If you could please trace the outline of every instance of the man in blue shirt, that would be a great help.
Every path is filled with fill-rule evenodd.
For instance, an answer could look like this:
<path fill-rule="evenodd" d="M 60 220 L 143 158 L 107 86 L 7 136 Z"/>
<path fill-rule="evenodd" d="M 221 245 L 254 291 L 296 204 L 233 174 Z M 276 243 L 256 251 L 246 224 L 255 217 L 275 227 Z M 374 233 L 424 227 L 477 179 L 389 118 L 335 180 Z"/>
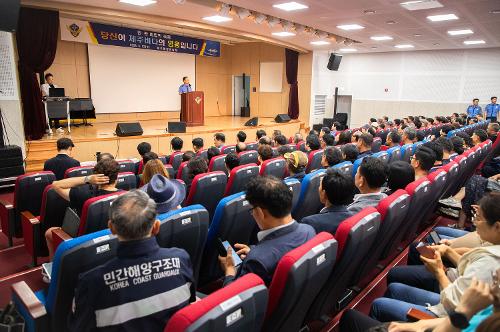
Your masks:
<path fill-rule="evenodd" d="M 480 106 L 477 104 L 479 104 L 479 100 L 478 98 L 474 98 L 473 100 L 473 104 L 467 107 L 467 114 L 468 118 L 472 118 L 478 115 L 482 115 L 482 110 Z"/>
<path fill-rule="evenodd" d="M 235 249 L 243 261 L 239 266 L 239 268 L 235 267 L 231 248 L 228 249 L 225 257 L 219 256 L 221 267 L 225 274 L 224 287 L 239 277 L 249 273 L 254 273 L 261 277 L 268 287 L 271 283 L 275 270 L 281 258 L 290 251 L 302 245 L 315 236 L 315 231 L 311 226 L 297 223 L 291 216 L 292 201 L 293 195 L 289 189 L 281 180 L 271 176 L 263 178 L 259 176 L 250 180 L 247 186 L 246 199 L 252 207 L 251 212 L 258 226 L 261 231 L 257 234 L 258 244 L 250 247 L 244 244 L 234 244 Z"/>
<path fill-rule="evenodd" d="M 500 106 L 497 102 L 497 97 L 493 96 L 495 97 L 491 97 L 491 103 L 486 106 L 485 109 L 485 116 L 486 120 L 491 120 L 491 122 L 497 122 L 498 116 L 498 114 L 500 110 Z"/>
<path fill-rule="evenodd" d="M 192 88 L 189 82 L 189 77 L 185 76 L 184 78 L 183 76 L 183 84 L 180 86 L 178 91 L 180 95 L 185 93 L 192 92 Z"/>
<path fill-rule="evenodd" d="M 156 203 L 144 192 L 135 189 L 114 200 L 110 208 L 110 219 L 108 223 L 112 233 L 117 235 L 119 242 L 116 257 L 104 264 L 80 275 L 75 294 L 73 315 L 70 317 L 69 330 L 76 331 L 100 331 L 104 332 L 133 331 L 162 331 L 170 317 L 177 311 L 195 299 L 194 280 L 189 254 L 185 250 L 177 248 L 160 248 L 155 237 L 160 228 L 160 223 L 156 218 Z"/>

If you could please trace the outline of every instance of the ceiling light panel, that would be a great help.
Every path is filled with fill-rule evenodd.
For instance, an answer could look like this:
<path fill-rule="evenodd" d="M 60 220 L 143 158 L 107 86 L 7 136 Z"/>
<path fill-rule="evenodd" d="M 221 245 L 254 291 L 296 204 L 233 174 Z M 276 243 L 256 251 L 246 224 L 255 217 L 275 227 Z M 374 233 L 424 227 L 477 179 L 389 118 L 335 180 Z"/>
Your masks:
<path fill-rule="evenodd" d="M 343 48 L 338 51 L 343 52 L 355 52 L 358 50 L 354 48 Z"/>
<path fill-rule="evenodd" d="M 321 40 L 317 41 L 314 41 L 310 42 L 310 44 L 318 46 L 329 45 L 330 45 L 330 42 Z"/>
<path fill-rule="evenodd" d="M 140 6 L 146 6 L 154 4 L 158 3 L 157 2 L 157 0 L 119 0 L 119 2 L 133 5 Z"/>
<path fill-rule="evenodd" d="M 370 37 L 371 40 L 378 41 L 382 41 L 393 40 L 393 37 L 389 36 L 374 36 Z"/>
<path fill-rule="evenodd" d="M 294 2 L 288 2 L 286 3 L 276 4 L 272 7 L 287 11 L 292 11 L 306 9 L 308 8 L 308 6 L 300 3 Z"/>
<path fill-rule="evenodd" d="M 483 40 L 469 40 L 462 42 L 466 45 L 472 45 L 485 44 L 485 41 Z"/>
<path fill-rule="evenodd" d="M 441 15 L 437 15 L 427 16 L 427 19 L 434 22 L 445 21 L 452 20 L 456 20 L 459 18 L 454 14 L 443 14 Z"/>
<path fill-rule="evenodd" d="M 357 30 L 364 29 L 364 27 L 358 24 L 348 24 L 344 25 L 338 25 L 337 28 L 344 30 Z"/>
<path fill-rule="evenodd" d="M 449 30 L 447 33 L 452 36 L 462 35 L 466 35 L 473 34 L 473 31 L 470 29 L 463 29 L 461 30 Z"/>
<path fill-rule="evenodd" d="M 214 16 L 203 17 L 203 20 L 209 21 L 211 22 L 220 23 L 232 21 L 233 19 L 230 17 L 218 15 L 214 15 Z"/>
<path fill-rule="evenodd" d="M 287 31 L 282 31 L 280 32 L 276 32 L 272 33 L 272 35 L 280 37 L 284 37 L 295 36 L 295 33 Z"/>
<path fill-rule="evenodd" d="M 443 6 L 439 1 L 433 0 L 417 0 L 415 1 L 408 1 L 400 3 L 401 6 L 406 9 L 410 11 L 423 10 L 443 7 Z"/>
<path fill-rule="evenodd" d="M 401 49 L 405 49 L 414 48 L 414 46 L 410 44 L 398 44 L 400 45 L 395 45 L 396 48 Z"/>

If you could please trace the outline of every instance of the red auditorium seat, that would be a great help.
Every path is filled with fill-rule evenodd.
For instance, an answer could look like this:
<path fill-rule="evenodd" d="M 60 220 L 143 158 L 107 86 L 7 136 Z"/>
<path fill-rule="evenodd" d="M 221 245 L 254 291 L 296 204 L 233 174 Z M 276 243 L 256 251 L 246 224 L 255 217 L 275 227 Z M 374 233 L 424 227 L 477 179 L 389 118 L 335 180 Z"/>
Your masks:
<path fill-rule="evenodd" d="M 402 146 L 400 150 L 401 150 L 401 160 L 405 161 L 409 163 L 410 163 L 410 160 L 413 153 L 413 144 L 406 144 Z"/>
<path fill-rule="evenodd" d="M 80 220 L 77 236 L 80 236 L 103 230 L 108 228 L 109 212 L 109 208 L 112 202 L 116 197 L 125 193 L 125 191 L 118 191 L 113 193 L 95 197 L 86 200 L 83 206 L 82 213 Z M 72 238 L 72 237 L 61 229 L 52 230 L 53 238 L 53 248 L 55 252 L 60 243 Z"/>
<path fill-rule="evenodd" d="M 349 302 L 352 297 L 354 292 L 348 289 L 354 282 L 353 277 L 361 267 L 364 257 L 370 254 L 370 250 L 374 244 L 380 225 L 380 213 L 373 207 L 367 207 L 355 215 L 347 219 L 339 225 L 334 238 L 338 241 L 337 263 L 327 281 L 316 297 L 307 315 L 307 322 L 319 319 L 324 315 L 328 315 L 343 308 Z"/>
<path fill-rule="evenodd" d="M 322 179 L 326 173 L 326 169 L 320 169 L 306 175 L 303 179 L 301 185 L 301 189 L 297 203 L 295 207 L 292 211 L 292 215 L 295 220 L 300 221 L 305 217 L 319 212 L 323 206 L 319 199 L 319 194 L 318 190 L 320 183 Z"/>
<path fill-rule="evenodd" d="M 177 152 L 173 152 L 170 156 L 168 164 L 172 165 L 174 171 L 178 171 L 177 170 L 182 162 L 183 152 L 179 151 L 175 151 Z"/>
<path fill-rule="evenodd" d="M 455 194 L 458 188 L 456 186 L 457 183 L 460 175 L 459 170 L 459 165 L 456 161 L 452 161 L 447 164 L 443 166 L 442 165 L 442 169 L 446 171 L 448 175 L 447 185 L 446 186 L 443 191 L 442 197 L 449 197 Z"/>
<path fill-rule="evenodd" d="M 283 256 L 276 267 L 269 289 L 269 302 L 263 330 L 267 332 L 284 331 L 299 331 L 304 325 L 304 319 L 311 304 L 329 277 L 336 263 L 338 243 L 330 233 L 322 232 L 304 244 Z"/>
<path fill-rule="evenodd" d="M 289 151 L 296 151 L 297 149 L 297 145 L 292 143 L 293 144 L 289 144 L 285 145 L 289 148 Z"/>
<path fill-rule="evenodd" d="M 414 181 L 406 186 L 405 190 L 411 196 L 410 209 L 408 216 L 399 233 L 400 237 L 395 240 L 398 242 L 402 240 L 413 240 L 416 234 L 417 229 L 425 217 L 424 214 L 426 207 L 432 204 L 432 199 L 431 182 L 425 177 L 423 177 L 418 180 Z"/>
<path fill-rule="evenodd" d="M 308 162 L 306 170 L 306 173 L 309 173 L 315 170 L 322 168 L 321 163 L 322 156 L 323 154 L 323 150 L 314 150 L 316 151 L 311 151 L 308 155 Z"/>
<path fill-rule="evenodd" d="M 208 149 L 201 149 L 203 150 L 199 150 L 196 155 L 201 157 L 205 159 L 208 159 L 207 150 Z"/>
<path fill-rule="evenodd" d="M 37 217 L 40 213 L 42 198 L 45 187 L 55 181 L 55 175 L 49 171 L 44 171 L 40 172 L 36 172 L 23 175 L 16 177 L 14 193 L 13 198 L 6 201 L 0 201 L 0 216 L 2 233 L 7 236 L 9 246 L 12 246 L 13 237 L 22 237 L 21 213 L 27 211 Z"/>
<path fill-rule="evenodd" d="M 296 144 L 296 150 L 299 150 L 303 152 L 307 152 L 306 146 L 306 142 L 305 141 L 301 141 Z"/>
<path fill-rule="evenodd" d="M 225 196 L 231 195 L 240 192 L 244 190 L 246 185 L 250 179 L 259 176 L 259 167 L 255 164 L 249 164 L 245 165 L 238 166 L 232 169 L 226 187 L 224 195 Z"/>
<path fill-rule="evenodd" d="M 268 292 L 262 280 L 256 274 L 247 274 L 229 285 L 186 307 L 178 311 L 170 318 L 164 331 L 167 332 L 189 332 L 216 331 L 238 332 L 249 331 L 260 331 L 264 319 L 265 311 L 268 299 Z"/>
<path fill-rule="evenodd" d="M 189 169 L 187 166 L 189 162 L 190 161 L 186 161 L 181 163 L 177 171 L 176 178 L 179 179 L 183 180 L 185 183 L 189 181 Z"/>
<path fill-rule="evenodd" d="M 116 188 L 127 191 L 129 190 L 136 189 L 137 187 L 137 176 L 132 172 L 124 172 L 118 174 L 116 185 Z"/>
<path fill-rule="evenodd" d="M 64 174 L 64 178 L 68 178 L 75 177 L 85 176 L 93 174 L 93 167 L 89 166 L 79 166 L 77 167 L 73 167 L 66 170 Z"/>
<path fill-rule="evenodd" d="M 430 218 L 438 204 L 439 199 L 442 198 L 442 195 L 448 184 L 448 173 L 442 168 L 440 168 L 435 171 L 429 174 L 427 178 L 431 183 L 431 196 L 429 204 L 424 207 L 424 209 L 418 211 L 423 214 L 423 218 L 420 223 L 420 227 L 427 224 Z"/>
<path fill-rule="evenodd" d="M 222 198 L 223 198 L 227 182 L 227 178 L 226 174 L 220 171 L 210 172 L 196 175 L 193 180 L 188 195 L 183 204 L 185 206 L 196 204 L 200 204 L 206 208 L 210 215 L 210 220 L 211 220 L 217 205 Z"/>
<path fill-rule="evenodd" d="M 389 161 L 389 163 L 393 163 L 392 162 L 401 160 L 401 148 L 398 146 L 394 146 L 396 147 L 388 148 L 386 151 L 389 155 L 390 156 Z"/>
<path fill-rule="evenodd" d="M 118 163 L 120 168 L 120 172 L 130 172 L 135 173 L 135 163 L 131 160 L 119 160 Z"/>
<path fill-rule="evenodd" d="M 224 146 L 221 150 L 221 153 L 224 154 L 235 153 L 236 151 L 236 146 L 234 145 L 228 145 Z"/>
<path fill-rule="evenodd" d="M 45 231 L 51 227 L 60 227 L 64 219 L 65 211 L 69 204 L 70 203 L 60 196 L 52 187 L 52 185 L 47 185 L 43 193 L 42 198 L 40 216 L 34 216 L 31 212 L 27 211 L 21 212 L 21 218 L 25 248 L 32 257 L 33 266 L 37 266 L 37 257 L 47 256 L 47 251 L 45 237 Z"/>
<path fill-rule="evenodd" d="M 255 163 L 256 165 L 258 161 L 258 155 L 257 151 L 251 150 L 249 151 L 245 151 L 241 152 L 238 154 L 239 160 L 239 165 L 243 165 Z"/>
<path fill-rule="evenodd" d="M 257 151 L 258 147 L 258 142 L 249 142 L 251 143 L 246 143 L 246 150 L 248 151 L 252 150 L 253 151 Z"/>
<path fill-rule="evenodd" d="M 209 172 L 217 171 L 221 171 L 227 174 L 227 169 L 225 165 L 225 159 L 226 155 L 224 154 L 216 156 L 214 156 L 210 161 L 208 171 L 209 169 Z"/>
<path fill-rule="evenodd" d="M 275 176 L 276 177 L 280 179 L 283 179 L 285 175 L 286 167 L 285 163 L 285 159 L 281 157 L 276 157 L 278 158 L 274 158 L 266 160 L 261 164 L 260 171 L 260 175 L 264 176 L 269 175 Z"/>

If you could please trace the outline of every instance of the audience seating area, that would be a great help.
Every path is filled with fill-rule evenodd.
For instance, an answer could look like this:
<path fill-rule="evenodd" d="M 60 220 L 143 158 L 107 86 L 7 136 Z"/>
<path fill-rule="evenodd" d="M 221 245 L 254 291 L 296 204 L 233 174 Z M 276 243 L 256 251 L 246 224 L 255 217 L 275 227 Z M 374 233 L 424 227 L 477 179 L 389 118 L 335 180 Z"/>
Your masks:
<path fill-rule="evenodd" d="M 368 207 L 342 222 L 334 234 L 320 233 L 306 243 L 283 256 L 278 265 L 268 289 L 257 275 L 249 274 L 178 311 L 167 323 L 164 331 L 298 331 L 306 325 L 313 326 L 319 322 L 321 326 L 346 307 L 357 294 L 362 290 L 435 219 L 434 214 L 439 199 L 455 194 L 492 150 L 492 142 L 488 140 L 466 151 L 436 171 L 411 183 L 382 200 L 376 207 Z M 221 155 L 211 158 L 207 172 L 194 177 L 181 209 L 158 215 L 161 225 L 156 239 L 161 247 L 177 247 L 185 249 L 190 256 L 198 289 L 210 287 L 223 275 L 218 263 L 218 253 L 215 241 L 220 238 L 233 243 L 256 244 L 257 226 L 250 212 L 251 208 L 245 198 L 245 185 L 252 177 L 272 175 L 283 180 L 287 171 L 285 158 L 275 157 L 257 165 L 257 144 L 249 143 L 246 151 L 239 153 L 241 165 L 232 169 L 228 176 L 224 161 L 227 153 L 235 152 L 235 145 L 224 146 Z M 138 187 L 136 171 L 144 168 L 131 160 L 121 160 L 117 187 L 125 191 L 89 199 L 84 204 L 77 235 L 74 239 L 60 229 L 53 231 L 55 255 L 52 268 L 52 279 L 46 289 L 32 291 L 24 281 L 13 286 L 13 300 L 27 324 L 27 331 L 67 331 L 66 323 L 79 274 L 105 262 L 115 255 L 118 241 L 107 229 L 109 204 L 119 195 Z M 15 238 L 24 237 L 24 247 L 37 265 L 38 258 L 47 255 L 43 230 L 61 225 L 67 203 L 56 194 L 50 184 L 56 179 L 51 172 L 38 172 L 18 177 L 10 202 L 0 201 L 0 215 L 2 231 L 11 247 Z M 320 168 L 323 150 L 309 151 L 307 171 L 302 183 L 294 178 L 284 180 L 293 195 L 292 217 L 298 221 L 321 210 L 318 189 L 326 170 Z M 372 146 L 373 156 L 388 164 L 401 160 L 408 162 L 421 142 L 394 147 L 381 151 L 382 140 L 377 137 Z M 170 176 L 187 182 L 187 162 L 182 162 L 182 152 L 173 152 L 166 165 Z M 354 177 L 363 157 L 353 162 L 345 161 L 333 167 Z M 485 128 L 489 122 L 485 121 L 448 132 L 448 138 L 459 132 L 471 133 L 478 128 Z M 68 169 L 64 177 L 87 176 L 93 168 L 85 166 Z M 305 150 L 305 141 L 293 145 L 298 150 Z M 425 134 L 431 135 L 430 129 L 424 129 Z"/>

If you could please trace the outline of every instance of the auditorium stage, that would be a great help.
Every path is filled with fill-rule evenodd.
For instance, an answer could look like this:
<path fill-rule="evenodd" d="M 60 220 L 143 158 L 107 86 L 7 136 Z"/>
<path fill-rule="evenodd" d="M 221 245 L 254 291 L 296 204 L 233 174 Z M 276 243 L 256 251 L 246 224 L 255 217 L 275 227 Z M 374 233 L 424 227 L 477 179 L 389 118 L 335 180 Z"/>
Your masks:
<path fill-rule="evenodd" d="M 160 154 L 170 154 L 170 141 L 172 137 L 179 136 L 184 140 L 184 150 L 192 150 L 191 140 L 196 137 L 204 138 L 206 148 L 213 144 L 213 135 L 217 132 L 223 132 L 226 136 L 226 144 L 234 144 L 236 140 L 236 133 L 241 130 L 247 133 L 247 142 L 255 141 L 255 133 L 257 129 L 265 129 L 270 135 L 274 129 L 280 129 L 285 136 L 290 137 L 304 127 L 304 123 L 297 120 L 293 120 L 287 123 L 276 123 L 273 118 L 267 118 L 259 117 L 259 127 L 245 127 L 244 123 L 249 119 L 237 116 L 220 116 L 218 117 L 205 117 L 205 126 L 188 127 L 186 133 L 166 133 L 165 129 L 169 120 L 140 120 L 144 132 L 142 136 L 118 137 L 114 134 L 117 122 L 96 122 L 91 126 L 71 127 L 71 135 L 65 130 L 64 134 L 55 134 L 51 136 L 46 135 L 40 140 L 26 142 L 26 171 L 35 171 L 43 169 L 43 164 L 45 160 L 54 156 L 57 152 L 55 142 L 62 137 L 68 137 L 72 139 L 75 145 L 73 152 L 74 158 L 83 161 L 95 160 L 95 152 L 108 152 L 120 158 L 135 158 L 139 156 L 136 149 L 137 145 L 144 140 L 152 145 L 152 150 Z"/>

